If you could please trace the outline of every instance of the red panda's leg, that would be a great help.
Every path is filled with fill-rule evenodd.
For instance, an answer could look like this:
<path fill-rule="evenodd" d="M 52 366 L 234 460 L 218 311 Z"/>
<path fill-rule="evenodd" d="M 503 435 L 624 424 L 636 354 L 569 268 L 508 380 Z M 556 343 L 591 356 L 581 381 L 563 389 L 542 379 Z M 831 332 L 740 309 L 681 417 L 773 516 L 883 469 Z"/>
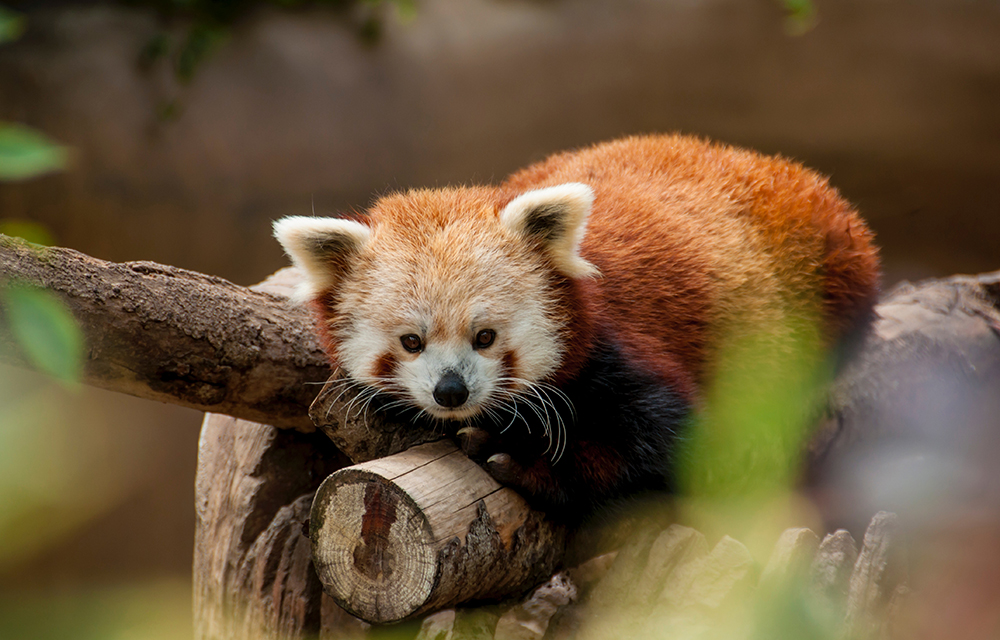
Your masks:
<path fill-rule="evenodd" d="M 502 484 L 520 491 L 527 497 L 541 500 L 548 505 L 557 505 L 565 503 L 568 497 L 554 473 L 550 461 L 541 457 L 520 461 L 504 451 L 506 442 L 483 429 L 472 427 L 465 427 L 457 434 L 459 443 L 463 451 L 471 458 L 480 462 L 493 478 Z M 567 459 L 563 464 L 571 464 Z"/>
<path fill-rule="evenodd" d="M 601 503 L 619 494 L 626 475 L 626 467 L 619 452 L 607 445 L 589 442 L 577 442 L 570 446 L 563 457 L 555 463 L 544 457 L 536 458 L 529 464 L 523 465 L 506 453 L 495 454 L 486 462 L 486 468 L 498 482 L 519 489 L 529 496 L 551 507 L 588 506 Z"/>
<path fill-rule="evenodd" d="M 532 502 L 549 510 L 558 510 L 569 505 L 573 501 L 565 481 L 555 471 L 549 461 L 537 458 L 530 464 L 525 466 L 506 453 L 498 453 L 490 457 L 485 466 L 492 477 L 505 486 L 509 486 L 519 491 Z M 588 498 L 597 497 L 592 494 Z"/>
<path fill-rule="evenodd" d="M 476 427 L 464 427 L 457 432 L 456 436 L 460 447 L 465 454 L 470 458 L 474 460 L 480 460 L 484 455 L 494 438 L 487 430 Z"/>
<path fill-rule="evenodd" d="M 557 508 L 573 505 L 597 503 L 618 493 L 626 471 L 621 455 L 615 448 L 605 444 L 581 441 L 569 443 L 568 448 L 556 463 L 544 455 L 520 460 L 503 451 L 503 444 L 485 430 L 468 426 L 458 434 L 460 446 L 470 458 L 482 460 L 487 454 L 492 453 L 483 463 L 490 475 L 500 483 L 520 491 L 527 497 L 550 508 Z"/>

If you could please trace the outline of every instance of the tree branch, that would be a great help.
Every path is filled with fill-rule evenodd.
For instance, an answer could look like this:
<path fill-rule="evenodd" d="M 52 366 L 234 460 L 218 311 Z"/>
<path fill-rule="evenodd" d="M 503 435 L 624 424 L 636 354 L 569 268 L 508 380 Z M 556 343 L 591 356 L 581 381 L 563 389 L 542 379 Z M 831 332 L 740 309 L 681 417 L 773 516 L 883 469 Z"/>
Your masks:
<path fill-rule="evenodd" d="M 0 286 L 18 284 L 47 289 L 60 297 L 78 322 L 87 343 L 83 383 L 140 397 L 238 417 L 279 427 L 313 430 L 307 411 L 321 383 L 329 377 L 329 367 L 315 337 L 308 309 L 291 304 L 287 297 L 299 275 L 292 269 L 284 269 L 254 288 L 238 286 L 223 279 L 150 262 L 109 263 L 69 249 L 38 247 L 0 234 Z M 0 358 L 14 365 L 29 366 L 10 334 L 0 312 Z"/>

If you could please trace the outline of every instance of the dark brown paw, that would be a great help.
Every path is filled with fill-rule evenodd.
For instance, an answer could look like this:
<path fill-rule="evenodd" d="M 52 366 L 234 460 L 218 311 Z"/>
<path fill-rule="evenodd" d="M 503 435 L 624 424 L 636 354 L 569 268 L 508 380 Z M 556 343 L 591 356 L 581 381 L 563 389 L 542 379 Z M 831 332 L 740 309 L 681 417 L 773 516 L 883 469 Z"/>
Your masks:
<path fill-rule="evenodd" d="M 470 458 L 474 460 L 480 460 L 488 454 L 487 447 L 492 437 L 486 430 L 475 427 L 464 427 L 458 431 L 456 435 L 459 445 L 464 453 Z"/>
<path fill-rule="evenodd" d="M 524 479 L 524 468 L 519 464 L 509 455 L 505 453 L 499 453 L 491 456 L 486 463 L 486 468 L 492 477 L 502 484 L 515 487 L 520 487 Z"/>

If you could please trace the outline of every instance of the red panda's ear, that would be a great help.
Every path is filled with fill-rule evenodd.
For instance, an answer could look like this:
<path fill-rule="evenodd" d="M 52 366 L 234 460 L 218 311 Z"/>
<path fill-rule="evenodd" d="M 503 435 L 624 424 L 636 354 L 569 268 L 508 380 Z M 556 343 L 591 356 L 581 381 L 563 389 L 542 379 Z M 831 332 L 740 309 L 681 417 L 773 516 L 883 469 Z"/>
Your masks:
<path fill-rule="evenodd" d="M 540 243 L 545 249 L 553 263 L 560 272 L 572 278 L 598 275 L 597 268 L 579 256 L 579 248 L 586 229 L 586 223 L 594 198 L 593 191 L 586 185 L 578 183 L 567 183 L 560 185 L 526 192 L 510 202 L 500 213 L 500 222 L 507 229 L 517 235 Z"/>
<path fill-rule="evenodd" d="M 290 216 L 273 223 L 274 235 L 297 267 L 304 272 L 306 279 L 297 289 L 296 296 L 300 299 L 310 299 L 335 286 L 351 267 L 353 262 L 369 241 L 370 229 L 361 223 L 346 219 Z"/>

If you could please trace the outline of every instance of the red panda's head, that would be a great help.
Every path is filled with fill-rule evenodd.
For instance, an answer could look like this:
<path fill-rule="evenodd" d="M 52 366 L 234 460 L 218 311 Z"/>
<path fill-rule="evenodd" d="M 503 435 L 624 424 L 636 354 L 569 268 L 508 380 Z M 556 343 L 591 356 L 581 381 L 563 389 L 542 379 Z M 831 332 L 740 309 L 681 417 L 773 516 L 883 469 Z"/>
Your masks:
<path fill-rule="evenodd" d="M 588 186 L 571 183 L 524 193 L 510 200 L 492 187 L 413 191 L 382 198 L 373 206 L 364 222 L 333 218 L 288 217 L 274 223 L 276 237 L 306 277 L 300 296 L 319 301 L 333 359 L 352 379 L 389 394 L 433 416 L 446 419 L 464 419 L 484 413 L 552 376 L 565 360 L 571 311 L 556 292 L 559 282 L 594 275 L 597 270 L 578 254 L 594 195 Z"/>

